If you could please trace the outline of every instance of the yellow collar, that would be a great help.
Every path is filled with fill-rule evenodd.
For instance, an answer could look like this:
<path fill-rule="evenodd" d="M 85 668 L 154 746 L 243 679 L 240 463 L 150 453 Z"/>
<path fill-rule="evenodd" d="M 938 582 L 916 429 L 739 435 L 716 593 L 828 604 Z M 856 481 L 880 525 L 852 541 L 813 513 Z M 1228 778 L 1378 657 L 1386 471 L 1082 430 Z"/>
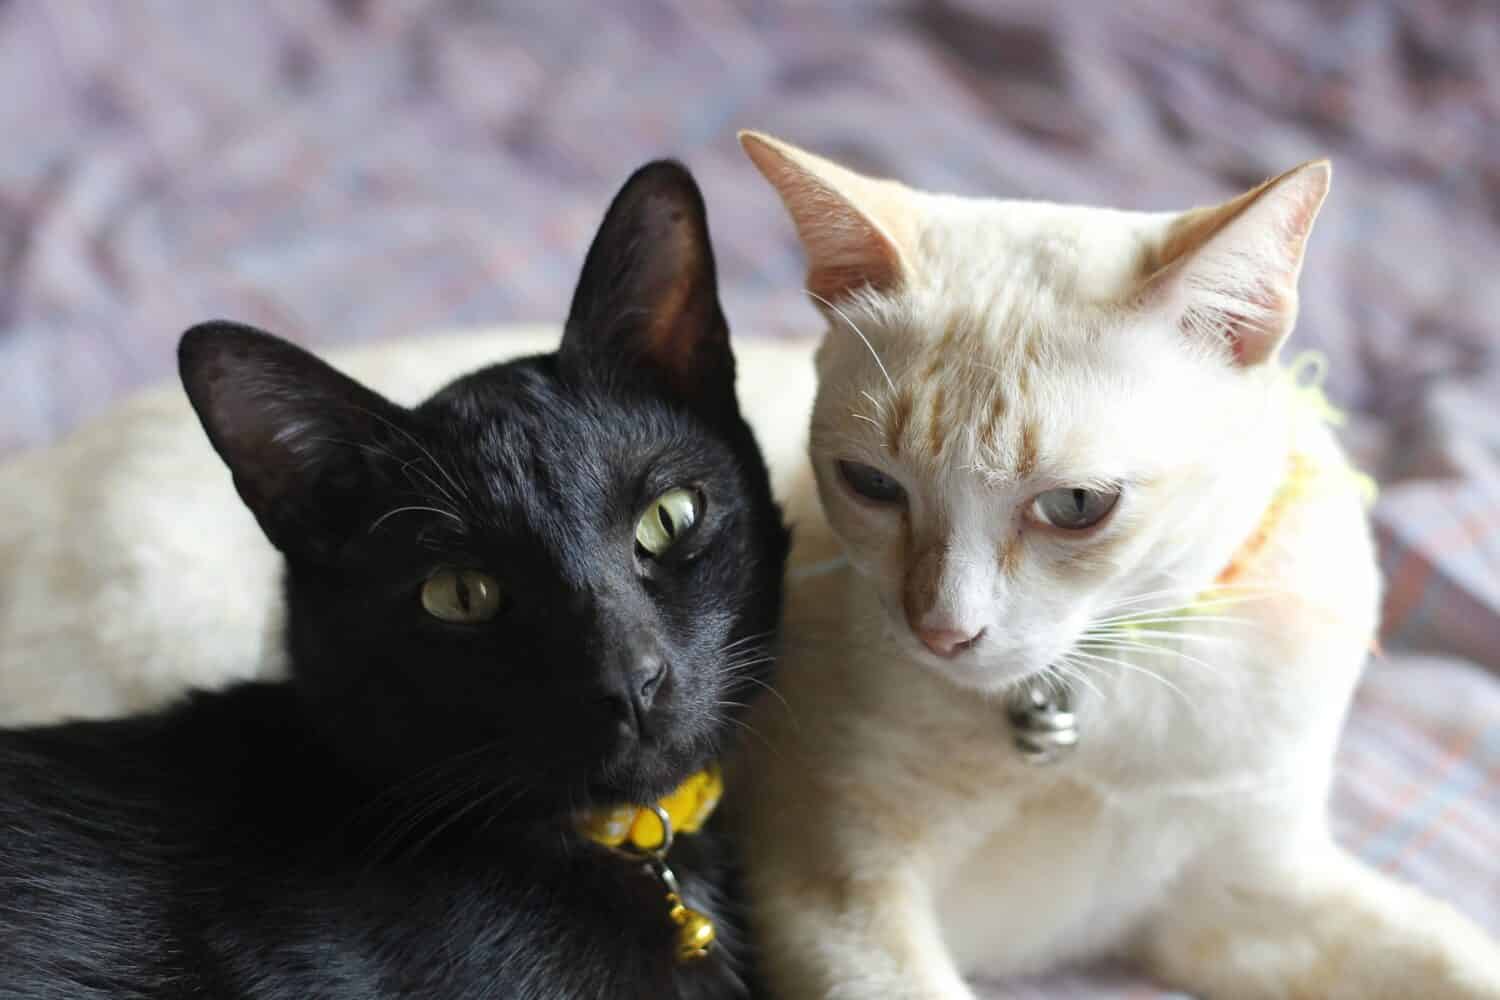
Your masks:
<path fill-rule="evenodd" d="M 1317 468 L 1306 456 L 1295 452 L 1289 457 L 1287 473 L 1251 534 L 1236 550 L 1214 581 L 1216 587 L 1231 583 L 1243 575 L 1266 549 L 1289 509 L 1302 497 L 1308 493 L 1311 482 L 1317 475 Z"/>
<path fill-rule="evenodd" d="M 697 833 L 712 815 L 722 795 L 723 783 L 718 765 L 711 765 L 690 777 L 674 791 L 663 798 L 654 806 L 629 805 L 585 814 L 579 821 L 579 832 L 592 841 L 608 848 L 621 848 L 628 844 L 637 854 L 648 855 L 660 849 L 670 836 Z M 661 816 L 664 812 L 670 827 L 664 831 Z"/>
<path fill-rule="evenodd" d="M 660 880 L 667 891 L 668 917 L 677 927 L 676 955 L 679 961 L 693 961 L 705 957 L 716 938 L 716 929 L 708 916 L 685 905 L 675 875 L 665 862 L 675 836 L 699 832 L 712 815 L 722 796 L 723 786 L 722 773 L 715 763 L 690 777 L 671 793 L 651 806 L 630 805 L 582 814 L 577 820 L 577 828 L 582 835 L 595 843 L 644 862 L 648 870 Z"/>
<path fill-rule="evenodd" d="M 1230 583 L 1244 574 L 1262 554 L 1285 519 L 1287 512 L 1302 500 L 1322 489 L 1350 484 L 1361 493 L 1367 506 L 1374 502 L 1376 491 L 1375 480 L 1357 469 L 1346 459 L 1335 464 L 1318 461 L 1294 448 L 1289 457 L 1287 472 L 1251 535 L 1239 546 L 1215 581 L 1215 587 Z M 1319 352 L 1302 352 L 1281 373 L 1291 385 L 1293 406 L 1331 426 L 1341 426 L 1346 420 L 1345 414 L 1329 402 L 1321 386 L 1326 372 L 1326 361 Z"/>

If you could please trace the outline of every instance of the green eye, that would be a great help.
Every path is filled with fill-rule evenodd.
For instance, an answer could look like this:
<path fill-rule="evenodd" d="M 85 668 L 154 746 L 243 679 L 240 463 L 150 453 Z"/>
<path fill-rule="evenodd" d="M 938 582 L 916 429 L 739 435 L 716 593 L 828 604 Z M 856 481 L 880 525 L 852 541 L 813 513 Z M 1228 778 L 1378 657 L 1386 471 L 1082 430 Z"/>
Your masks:
<path fill-rule="evenodd" d="M 491 575 L 471 570 L 440 570 L 428 578 L 422 589 L 421 598 L 424 609 L 434 617 L 446 622 L 461 624 L 476 624 L 489 621 L 496 617 L 502 609 L 502 595 L 497 581 Z"/>
<path fill-rule="evenodd" d="M 636 525 L 635 540 L 645 552 L 654 557 L 661 557 L 691 528 L 696 524 L 699 516 L 699 499 L 696 493 L 687 489 L 677 488 L 664 493 L 651 503 Z"/>

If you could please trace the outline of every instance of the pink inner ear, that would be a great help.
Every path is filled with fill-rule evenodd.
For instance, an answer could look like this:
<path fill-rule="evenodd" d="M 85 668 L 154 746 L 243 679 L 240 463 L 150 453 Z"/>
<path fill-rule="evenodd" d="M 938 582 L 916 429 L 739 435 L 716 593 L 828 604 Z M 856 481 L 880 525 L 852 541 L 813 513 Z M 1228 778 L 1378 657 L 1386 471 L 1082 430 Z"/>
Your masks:
<path fill-rule="evenodd" d="M 838 300 L 863 287 L 884 291 L 898 284 L 901 274 L 900 254 L 882 232 L 840 195 L 808 174 L 784 179 L 778 186 L 809 259 L 807 282 L 809 290 L 831 301 Z"/>
<path fill-rule="evenodd" d="M 1185 336 L 1207 336 L 1226 341 L 1236 365 L 1256 365 L 1272 357 L 1295 321 L 1297 303 L 1296 284 L 1310 228 L 1327 190 L 1329 171 L 1325 162 L 1298 168 L 1222 205 L 1187 213 L 1178 218 L 1166 235 L 1157 258 L 1158 269 L 1147 285 L 1174 291 L 1165 297 L 1179 304 L 1178 326 Z"/>
<path fill-rule="evenodd" d="M 901 236 L 904 213 L 895 208 L 904 189 L 891 182 L 871 180 L 828 162 L 759 137 L 742 139 L 747 154 L 777 191 L 793 221 L 808 258 L 807 288 L 813 293 L 834 302 L 865 286 L 881 292 L 896 287 L 903 277 L 903 255 L 893 239 Z M 887 233 L 881 226 L 895 226 L 895 234 Z"/>
<path fill-rule="evenodd" d="M 879 291 L 889 290 L 898 283 L 900 271 L 898 263 L 892 259 L 872 255 L 870 259 L 837 264 L 832 263 L 808 267 L 807 288 L 815 294 L 829 301 L 836 301 L 861 288 L 867 287 Z"/>
<path fill-rule="evenodd" d="M 1200 336 L 1207 330 L 1217 331 L 1228 343 L 1234 362 L 1241 366 L 1257 364 L 1269 357 L 1289 328 L 1293 308 L 1284 295 L 1262 281 L 1256 281 L 1253 290 L 1242 293 L 1243 300 L 1255 313 L 1207 308 L 1189 305 L 1178 318 L 1178 328 L 1184 336 Z"/>

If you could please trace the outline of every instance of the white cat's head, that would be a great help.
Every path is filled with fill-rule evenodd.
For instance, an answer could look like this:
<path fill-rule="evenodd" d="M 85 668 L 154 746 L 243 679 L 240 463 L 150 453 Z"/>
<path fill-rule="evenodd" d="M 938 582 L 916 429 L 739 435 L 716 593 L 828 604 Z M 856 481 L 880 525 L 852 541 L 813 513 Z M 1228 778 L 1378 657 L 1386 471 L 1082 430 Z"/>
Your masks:
<path fill-rule="evenodd" d="M 1147 213 L 934 195 L 863 176 L 768 137 L 745 133 L 744 147 L 788 207 L 809 258 L 808 287 L 831 326 L 818 355 L 819 383 L 810 447 L 825 512 L 857 571 L 874 583 L 897 641 L 921 662 L 965 686 L 993 692 L 1073 654 L 1086 630 L 1133 609 L 1174 606 L 1207 587 L 1254 526 L 1284 474 L 1288 432 L 1283 408 L 1273 405 L 1277 353 L 1297 314 L 1296 286 L 1306 240 L 1331 178 L 1327 162 L 1307 163 L 1221 206 L 1181 213 Z"/>

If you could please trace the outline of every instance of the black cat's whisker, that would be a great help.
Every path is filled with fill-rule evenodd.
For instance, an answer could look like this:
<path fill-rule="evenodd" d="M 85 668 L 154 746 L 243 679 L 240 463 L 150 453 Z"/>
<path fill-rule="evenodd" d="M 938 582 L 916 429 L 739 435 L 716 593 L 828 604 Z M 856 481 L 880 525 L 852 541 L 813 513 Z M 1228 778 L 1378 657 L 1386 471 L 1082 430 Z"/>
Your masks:
<path fill-rule="evenodd" d="M 735 678 L 736 683 L 741 682 L 752 684 L 762 689 L 777 700 L 790 715 L 791 710 L 790 705 L 782 694 L 771 684 L 765 680 L 747 675 L 741 675 Z"/>
<path fill-rule="evenodd" d="M 384 446 L 367 443 L 355 442 L 329 437 L 320 437 L 312 439 L 320 443 L 332 444 L 357 450 L 367 455 L 386 460 L 399 465 L 402 473 L 411 483 L 413 473 L 420 475 L 427 485 L 437 492 L 442 500 L 452 507 L 458 508 L 463 506 L 446 487 L 419 468 L 419 463 L 433 461 L 428 455 L 415 458 L 403 458 Z"/>
<path fill-rule="evenodd" d="M 780 749 L 770 742 L 762 733 L 749 723 L 739 718 L 732 716 L 716 717 L 715 724 L 722 725 L 726 723 L 737 727 L 758 739 L 773 755 L 780 756 Z"/>
<path fill-rule="evenodd" d="M 432 790 L 416 798 L 406 809 L 397 811 L 377 836 L 373 838 L 368 846 L 371 866 L 389 859 L 396 851 L 403 840 L 426 820 L 453 802 L 471 793 L 473 783 L 456 783 L 440 784 L 434 781 Z"/>
<path fill-rule="evenodd" d="M 419 856 L 425 847 L 452 828 L 477 809 L 491 802 L 508 789 L 506 784 L 500 784 L 479 795 L 436 826 L 406 851 L 406 856 L 411 857 Z"/>
<path fill-rule="evenodd" d="M 762 649 L 742 651 L 739 655 L 728 659 L 720 668 L 731 677 L 743 676 L 776 661 L 777 655 Z"/>
<path fill-rule="evenodd" d="M 513 787 L 517 789 L 505 806 L 492 811 L 491 820 L 497 819 L 525 791 L 512 782 L 493 782 L 479 775 L 471 775 L 467 781 L 455 784 L 449 789 L 429 798 L 425 806 L 412 812 L 405 823 L 396 823 L 380 843 L 375 855 L 382 860 L 399 856 L 414 856 L 433 840 L 480 807 L 491 803 L 500 795 Z M 420 840 L 403 848 L 402 844 L 423 825 L 434 819 L 437 823 Z"/>
<path fill-rule="evenodd" d="M 720 654 L 726 655 L 738 647 L 748 644 L 768 639 L 775 634 L 775 630 L 765 630 L 760 632 L 749 634 L 732 641 L 721 647 Z"/>
<path fill-rule="evenodd" d="M 777 659 L 776 655 L 767 653 L 763 651 L 751 651 L 739 659 L 731 659 L 725 663 L 723 669 L 732 675 L 739 676 L 744 674 L 757 667 L 772 663 Z"/>
<path fill-rule="evenodd" d="M 463 520 L 453 513 L 438 508 L 422 505 L 409 505 L 396 508 L 384 514 L 373 522 L 368 530 L 368 534 L 374 534 L 377 529 L 387 520 L 402 513 L 413 512 L 427 512 L 449 518 L 462 526 Z"/>
<path fill-rule="evenodd" d="M 391 421 L 383 415 L 361 407 L 357 407 L 407 439 L 415 448 L 425 456 L 432 466 L 453 488 L 460 498 L 469 499 L 467 491 L 458 479 L 452 475 L 422 442 L 408 430 Z"/>
<path fill-rule="evenodd" d="M 369 845 L 373 864 L 386 858 L 390 850 L 427 818 L 472 791 L 474 784 L 444 785 L 443 780 L 455 770 L 470 765 L 474 758 L 501 748 L 503 742 L 496 740 L 458 753 L 423 768 L 388 787 L 372 798 L 351 821 L 393 803 L 400 803 L 409 789 L 420 786 L 424 790 L 404 808 L 398 811 Z"/>

